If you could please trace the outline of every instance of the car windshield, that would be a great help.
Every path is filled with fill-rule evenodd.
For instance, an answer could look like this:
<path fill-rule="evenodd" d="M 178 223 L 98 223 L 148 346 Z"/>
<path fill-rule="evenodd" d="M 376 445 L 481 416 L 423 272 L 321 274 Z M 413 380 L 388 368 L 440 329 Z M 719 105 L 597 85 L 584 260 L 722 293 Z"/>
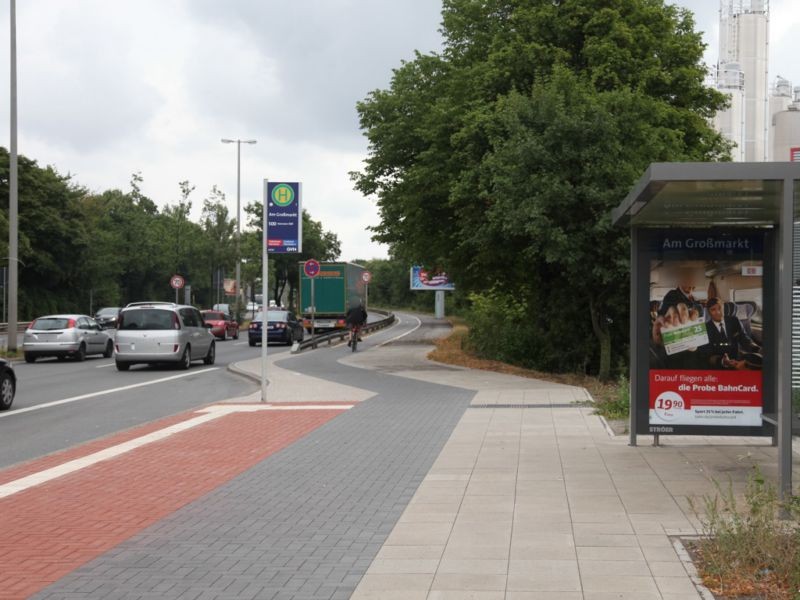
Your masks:
<path fill-rule="evenodd" d="M 284 322 L 287 321 L 287 313 L 284 311 L 269 311 L 267 314 L 267 320 L 270 321 Z"/>
<path fill-rule="evenodd" d="M 219 312 L 212 312 L 211 311 L 203 313 L 204 320 L 225 320 L 224 314 Z"/>
<path fill-rule="evenodd" d="M 66 318 L 55 318 L 49 317 L 47 318 L 41 318 L 34 321 L 31 326 L 31 329 L 42 330 L 55 330 L 69 328 L 70 324 L 69 323 L 70 319 Z"/>
<path fill-rule="evenodd" d="M 176 328 L 177 319 L 174 318 L 174 313 L 168 310 L 150 309 L 138 309 L 122 312 L 122 330 L 168 330 Z"/>
<path fill-rule="evenodd" d="M 120 309 L 117 307 L 111 307 L 107 308 L 102 308 L 97 312 L 97 316 L 113 316 L 117 315 Z"/>

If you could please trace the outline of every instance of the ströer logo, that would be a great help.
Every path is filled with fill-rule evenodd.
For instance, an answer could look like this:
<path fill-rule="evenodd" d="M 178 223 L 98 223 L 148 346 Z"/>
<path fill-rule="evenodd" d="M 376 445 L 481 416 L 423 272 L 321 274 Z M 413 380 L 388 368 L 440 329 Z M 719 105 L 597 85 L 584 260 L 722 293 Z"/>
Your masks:
<path fill-rule="evenodd" d="M 271 195 L 273 202 L 277 205 L 283 207 L 289 206 L 295 200 L 295 193 L 291 186 L 284 184 L 279 184 L 273 188 Z"/>

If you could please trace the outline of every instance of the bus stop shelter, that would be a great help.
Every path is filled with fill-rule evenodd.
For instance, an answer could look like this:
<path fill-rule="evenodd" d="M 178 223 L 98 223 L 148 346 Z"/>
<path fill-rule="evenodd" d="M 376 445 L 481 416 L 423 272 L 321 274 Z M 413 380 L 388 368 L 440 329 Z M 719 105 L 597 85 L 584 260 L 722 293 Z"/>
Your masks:
<path fill-rule="evenodd" d="M 793 296 L 800 308 L 800 241 L 793 238 L 800 222 L 800 163 L 652 163 L 623 201 L 612 213 L 612 223 L 631 230 L 630 347 L 631 383 L 630 444 L 637 445 L 637 435 L 676 435 L 769 436 L 778 450 L 778 487 L 784 499 L 792 493 L 792 436 L 798 425 L 793 413 L 793 331 L 800 331 L 800 310 L 793 310 Z"/>

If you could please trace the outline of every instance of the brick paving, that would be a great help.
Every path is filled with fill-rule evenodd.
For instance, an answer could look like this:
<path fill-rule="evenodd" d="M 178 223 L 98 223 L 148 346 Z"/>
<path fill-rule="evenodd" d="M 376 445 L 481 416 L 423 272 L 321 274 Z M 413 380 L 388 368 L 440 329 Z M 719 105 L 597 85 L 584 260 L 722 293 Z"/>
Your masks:
<path fill-rule="evenodd" d="M 26 598 L 137 533 L 229 480 L 265 458 L 342 413 L 342 408 L 332 406 L 330 410 L 278 411 L 230 414 L 108 460 L 95 463 L 76 472 L 13 494 L 0 500 L 0 561 L 14 567 L 0 571 L 0 599 Z M 4 482 L 50 468 L 197 416 L 192 412 L 167 419 L 11 469 L 1 477 Z M 81 584 L 81 592 L 96 594 L 97 586 L 92 582 Z M 141 560 L 137 562 L 138 577 L 133 580 L 142 579 Z"/>
<path fill-rule="evenodd" d="M 202 598 L 324 600 L 349 598 L 405 508 L 470 402 L 472 392 L 363 371 L 336 364 L 334 354 L 318 351 L 283 364 L 344 385 L 356 384 L 377 394 L 258 463 L 234 479 L 162 519 L 79 568 L 35 596 L 42 599 L 89 598 L 121 598 L 198 599 Z"/>

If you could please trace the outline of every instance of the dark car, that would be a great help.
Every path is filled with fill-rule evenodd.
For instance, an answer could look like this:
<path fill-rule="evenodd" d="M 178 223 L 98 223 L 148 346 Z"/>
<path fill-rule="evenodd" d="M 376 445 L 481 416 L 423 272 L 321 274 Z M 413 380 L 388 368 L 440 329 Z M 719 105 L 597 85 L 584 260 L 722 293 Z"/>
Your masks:
<path fill-rule="evenodd" d="M 104 307 L 97 311 L 95 315 L 95 321 L 104 328 L 117 328 L 118 318 L 121 308 L 119 307 Z"/>
<path fill-rule="evenodd" d="M 6 360 L 0 358 L 0 412 L 11 408 L 15 396 L 16 386 L 16 378 L 15 373 L 10 363 Z"/>
<path fill-rule="evenodd" d="M 267 334 L 268 342 L 279 342 L 291 345 L 294 341 L 302 341 L 304 337 L 304 332 L 303 325 L 292 312 L 281 310 L 272 310 L 267 312 Z M 250 324 L 248 334 L 250 347 L 261 343 L 262 337 L 263 312 L 257 314 Z"/>
<path fill-rule="evenodd" d="M 220 311 L 212 310 L 200 311 L 205 323 L 210 326 L 211 333 L 216 337 L 223 340 L 227 340 L 231 338 L 238 341 L 239 335 L 239 325 L 230 315 Z"/>

